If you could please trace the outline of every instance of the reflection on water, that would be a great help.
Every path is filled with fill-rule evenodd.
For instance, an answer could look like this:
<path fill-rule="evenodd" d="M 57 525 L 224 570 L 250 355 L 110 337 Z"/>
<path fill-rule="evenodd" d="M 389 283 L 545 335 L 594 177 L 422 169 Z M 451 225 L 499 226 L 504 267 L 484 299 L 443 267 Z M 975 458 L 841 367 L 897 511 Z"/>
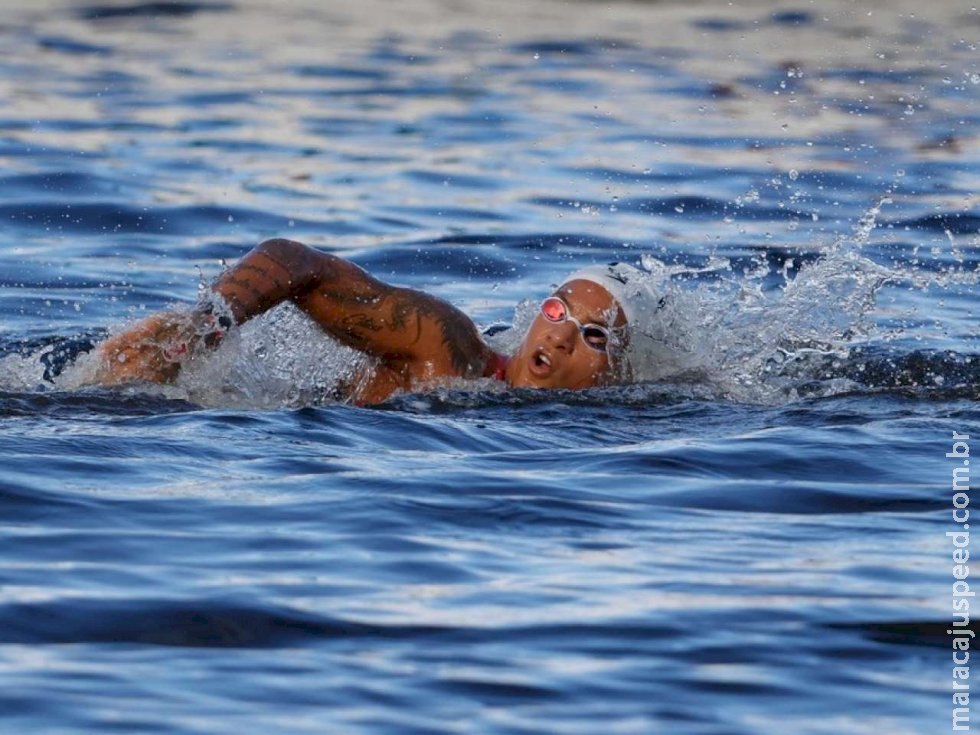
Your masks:
<path fill-rule="evenodd" d="M 7 11 L 0 33 L 0 443 L 0 720 L 17 732 L 421 732 L 924 733 L 949 723 L 945 545 L 949 435 L 980 432 L 976 319 L 980 95 L 976 10 L 959 3 L 597 3 L 289 2 L 43 3 Z M 464 382 L 367 410 L 331 403 L 329 386 L 353 359 L 288 307 L 255 321 L 166 390 L 82 388 L 86 358 L 52 381 L 54 361 L 151 310 L 195 299 L 197 287 L 262 238 L 288 235 L 351 258 L 381 278 L 437 292 L 485 324 L 513 323 L 497 340 L 511 345 L 548 289 L 581 264 L 623 259 L 646 267 L 668 297 L 658 317 L 665 349 L 634 385 L 573 394 L 510 391 Z"/>

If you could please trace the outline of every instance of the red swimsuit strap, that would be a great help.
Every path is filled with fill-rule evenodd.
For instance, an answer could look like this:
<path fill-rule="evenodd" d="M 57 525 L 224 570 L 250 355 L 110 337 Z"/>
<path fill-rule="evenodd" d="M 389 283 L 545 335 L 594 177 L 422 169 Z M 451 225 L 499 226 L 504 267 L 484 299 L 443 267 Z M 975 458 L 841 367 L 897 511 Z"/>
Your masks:
<path fill-rule="evenodd" d="M 509 361 L 508 357 L 499 353 L 494 352 L 488 360 L 484 372 L 484 377 L 490 377 L 501 381 L 505 380 L 506 369 Z"/>

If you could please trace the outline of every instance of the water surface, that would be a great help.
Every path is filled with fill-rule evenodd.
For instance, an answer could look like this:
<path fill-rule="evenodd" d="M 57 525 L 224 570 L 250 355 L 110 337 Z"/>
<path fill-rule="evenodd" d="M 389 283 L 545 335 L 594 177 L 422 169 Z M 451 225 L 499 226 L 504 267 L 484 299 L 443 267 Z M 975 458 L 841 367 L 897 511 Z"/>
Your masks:
<path fill-rule="evenodd" d="M 980 434 L 977 292 L 980 160 L 979 14 L 966 3 L 820 3 L 400 3 L 66 3 L 48 1 L 4 13 L 0 44 L 0 472 L 0 719 L 10 732 L 313 733 L 485 733 L 904 734 L 943 732 L 950 724 L 950 461 L 951 432 Z M 264 238 L 289 236 L 352 259 L 385 280 L 433 291 L 485 325 L 511 323 L 507 347 L 554 284 L 580 265 L 617 259 L 644 265 L 667 295 L 664 354 L 642 366 L 640 384 L 572 394 L 508 391 L 476 381 L 363 409 L 331 402 L 329 388 L 352 358 L 287 308 L 253 322 L 174 386 L 85 387 L 83 363 L 48 381 L 44 356 L 70 340 L 97 338 L 157 309 L 195 300 L 199 286 Z"/>

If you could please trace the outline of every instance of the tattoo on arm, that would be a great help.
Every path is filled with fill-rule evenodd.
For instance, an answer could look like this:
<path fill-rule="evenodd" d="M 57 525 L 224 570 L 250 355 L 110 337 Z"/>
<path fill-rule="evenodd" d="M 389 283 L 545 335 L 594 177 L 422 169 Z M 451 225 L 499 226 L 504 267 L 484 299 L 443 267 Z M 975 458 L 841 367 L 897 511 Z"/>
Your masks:
<path fill-rule="evenodd" d="M 441 338 L 441 343 L 447 354 L 455 372 L 462 376 L 470 376 L 480 370 L 483 348 L 472 322 L 446 303 L 435 299 L 406 296 L 397 299 L 392 307 L 391 326 L 393 331 L 406 331 L 414 318 L 415 335 L 410 344 L 417 344 L 422 336 L 423 320 L 431 320 L 438 328 Z"/>
<path fill-rule="evenodd" d="M 236 320 L 241 323 L 263 312 L 282 301 L 291 299 L 315 286 L 319 272 L 315 266 L 319 256 L 302 244 L 284 240 L 272 240 L 263 243 L 249 253 L 236 265 L 220 275 L 211 288 L 224 299 L 231 307 Z"/>
<path fill-rule="evenodd" d="M 481 372 L 482 364 L 483 346 L 472 323 L 456 318 L 440 318 L 438 320 L 442 335 L 442 342 L 448 353 L 454 369 L 463 377 L 473 377 Z"/>
<path fill-rule="evenodd" d="M 355 294 L 337 289 L 320 292 L 343 307 L 377 305 L 373 310 L 358 310 L 343 317 L 339 325 L 344 337 L 360 348 L 376 353 L 383 352 L 383 345 L 390 342 L 393 354 L 396 350 L 406 357 L 413 354 L 416 358 L 431 359 L 436 355 L 417 354 L 416 349 L 440 351 L 447 356 L 453 371 L 460 376 L 472 376 L 482 371 L 483 346 L 471 321 L 448 304 L 421 293 L 399 289 L 386 296 L 373 291 Z M 427 329 L 432 336 L 427 343 L 425 335 Z"/>
<path fill-rule="evenodd" d="M 284 291 L 287 289 L 276 274 L 270 274 L 267 269 L 253 263 L 247 263 L 238 268 L 239 272 L 245 274 L 250 272 L 256 274 L 261 279 L 266 279 L 279 291 Z"/>
<path fill-rule="evenodd" d="M 373 332 L 379 332 L 385 327 L 367 314 L 359 313 L 344 317 L 341 322 L 344 329 L 349 332 L 355 332 L 359 330 L 363 330 Z"/>

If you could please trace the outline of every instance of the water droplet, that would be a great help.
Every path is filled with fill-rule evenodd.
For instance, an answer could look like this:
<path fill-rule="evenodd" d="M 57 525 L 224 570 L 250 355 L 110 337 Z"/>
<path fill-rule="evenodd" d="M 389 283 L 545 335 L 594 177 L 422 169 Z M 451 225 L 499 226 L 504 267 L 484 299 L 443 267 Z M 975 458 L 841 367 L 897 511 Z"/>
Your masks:
<path fill-rule="evenodd" d="M 794 181 L 798 180 L 799 176 L 799 172 L 795 169 L 791 169 L 788 173 L 789 178 Z"/>

